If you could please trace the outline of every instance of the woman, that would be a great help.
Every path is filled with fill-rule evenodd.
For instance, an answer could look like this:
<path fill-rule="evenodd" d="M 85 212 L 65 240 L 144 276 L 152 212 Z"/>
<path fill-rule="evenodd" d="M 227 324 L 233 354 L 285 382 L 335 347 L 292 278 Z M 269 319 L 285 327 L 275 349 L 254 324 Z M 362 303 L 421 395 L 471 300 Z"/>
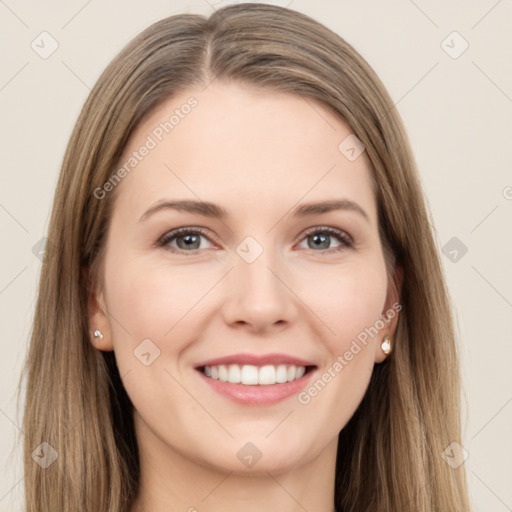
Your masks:
<path fill-rule="evenodd" d="M 55 251 L 44 262 L 30 348 L 25 371 L 28 379 L 24 422 L 27 512 L 46 510 L 73 511 L 265 510 L 352 511 L 468 511 L 464 465 L 446 463 L 460 445 L 458 361 L 447 293 L 416 168 L 400 118 L 381 82 L 360 55 L 336 34 L 299 12 L 262 4 L 241 4 L 219 10 L 208 19 L 194 15 L 173 16 L 153 24 L 127 45 L 102 74 L 84 106 L 68 145 L 56 193 L 48 237 Z"/>

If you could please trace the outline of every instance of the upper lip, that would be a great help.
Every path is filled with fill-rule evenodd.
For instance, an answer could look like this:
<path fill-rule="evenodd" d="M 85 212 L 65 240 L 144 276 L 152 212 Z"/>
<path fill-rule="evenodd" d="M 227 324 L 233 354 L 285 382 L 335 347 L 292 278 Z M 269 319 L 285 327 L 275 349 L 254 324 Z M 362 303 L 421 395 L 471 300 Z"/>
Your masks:
<path fill-rule="evenodd" d="M 253 365 L 257 366 L 285 364 L 299 366 L 317 366 L 313 363 L 306 360 L 285 354 L 266 354 L 260 355 L 240 353 L 207 360 L 196 365 L 195 368 L 201 368 L 205 366 L 213 366 L 234 364 L 243 365 Z"/>

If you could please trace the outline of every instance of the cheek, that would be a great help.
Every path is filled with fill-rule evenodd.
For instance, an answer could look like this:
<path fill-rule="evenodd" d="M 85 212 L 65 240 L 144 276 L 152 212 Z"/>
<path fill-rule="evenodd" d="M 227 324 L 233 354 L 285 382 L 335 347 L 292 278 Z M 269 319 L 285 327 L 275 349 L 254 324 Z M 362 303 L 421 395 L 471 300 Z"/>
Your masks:
<path fill-rule="evenodd" d="M 197 309 L 196 304 L 208 291 L 215 276 L 198 276 L 194 270 L 157 263 L 150 264 L 143 258 L 116 259 L 114 254 L 106 263 L 107 287 L 107 305 L 109 312 L 116 360 L 124 386 L 132 402 L 143 418 L 153 418 L 155 410 L 167 403 L 170 411 L 177 407 L 183 412 L 188 406 L 195 407 L 190 402 L 190 398 L 173 377 L 181 380 L 176 363 L 194 335 L 191 331 L 191 322 Z"/>
<path fill-rule="evenodd" d="M 115 319 L 113 327 L 122 339 L 126 339 L 128 331 L 134 343 L 145 338 L 152 338 L 157 343 L 174 336 L 182 321 L 194 306 L 208 291 L 214 282 L 214 276 L 198 275 L 197 271 L 181 266 L 172 267 L 163 263 L 149 264 L 142 258 L 134 258 L 127 261 L 119 261 L 108 268 L 109 276 L 108 298 L 111 307 L 112 315 Z"/>
<path fill-rule="evenodd" d="M 315 415 L 317 423 L 328 425 L 333 436 L 345 426 L 361 402 L 369 384 L 375 360 L 373 346 L 380 339 L 374 328 L 385 303 L 387 287 L 384 261 L 377 258 L 371 263 L 354 262 L 336 269 L 335 276 L 332 269 L 326 274 L 319 272 L 315 281 L 317 286 L 310 288 L 305 301 L 320 319 L 321 338 L 327 353 L 322 371 L 316 380 L 297 397 L 304 410 Z"/>
<path fill-rule="evenodd" d="M 302 287 L 306 303 L 321 321 L 324 326 L 325 339 L 329 344 L 329 351 L 334 354 L 343 353 L 357 336 L 366 329 L 374 326 L 382 311 L 385 303 L 387 286 L 384 261 L 378 258 L 371 262 L 354 261 L 340 266 L 333 266 L 319 270 L 314 276 L 314 286 L 310 284 Z"/>

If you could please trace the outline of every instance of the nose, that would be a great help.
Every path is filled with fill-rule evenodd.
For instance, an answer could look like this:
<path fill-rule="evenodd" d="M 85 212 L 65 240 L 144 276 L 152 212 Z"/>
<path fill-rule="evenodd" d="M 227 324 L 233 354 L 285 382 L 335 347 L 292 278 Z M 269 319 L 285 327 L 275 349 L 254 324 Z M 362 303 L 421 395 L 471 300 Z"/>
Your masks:
<path fill-rule="evenodd" d="M 297 318 L 297 303 L 298 299 L 289 282 L 291 279 L 284 265 L 278 263 L 275 258 L 270 257 L 270 250 L 265 250 L 254 262 L 249 263 L 240 258 L 235 259 L 234 267 L 229 273 L 225 284 L 227 288 L 226 299 L 223 305 L 223 311 L 224 321 L 229 325 L 239 328 L 244 327 L 254 333 L 283 329 Z"/>

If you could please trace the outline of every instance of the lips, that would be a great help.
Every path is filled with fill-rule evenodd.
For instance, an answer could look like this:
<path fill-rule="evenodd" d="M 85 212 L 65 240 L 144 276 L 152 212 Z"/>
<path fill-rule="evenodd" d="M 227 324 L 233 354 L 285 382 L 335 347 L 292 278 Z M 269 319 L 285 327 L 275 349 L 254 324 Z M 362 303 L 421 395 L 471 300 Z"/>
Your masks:
<path fill-rule="evenodd" d="M 311 379 L 312 374 L 317 367 L 313 362 L 284 354 L 269 354 L 265 355 L 243 354 L 235 354 L 228 356 L 206 360 L 195 366 L 203 381 L 209 385 L 216 392 L 236 402 L 249 405 L 269 405 L 280 401 L 299 392 Z"/>
<path fill-rule="evenodd" d="M 235 354 L 227 356 L 211 359 L 202 362 L 195 366 L 196 369 L 201 369 L 207 366 L 213 366 L 237 364 L 241 366 L 246 365 L 262 366 L 269 365 L 289 365 L 309 367 L 316 366 L 315 363 L 307 360 L 284 354 L 269 354 L 265 355 L 247 354 Z"/>

